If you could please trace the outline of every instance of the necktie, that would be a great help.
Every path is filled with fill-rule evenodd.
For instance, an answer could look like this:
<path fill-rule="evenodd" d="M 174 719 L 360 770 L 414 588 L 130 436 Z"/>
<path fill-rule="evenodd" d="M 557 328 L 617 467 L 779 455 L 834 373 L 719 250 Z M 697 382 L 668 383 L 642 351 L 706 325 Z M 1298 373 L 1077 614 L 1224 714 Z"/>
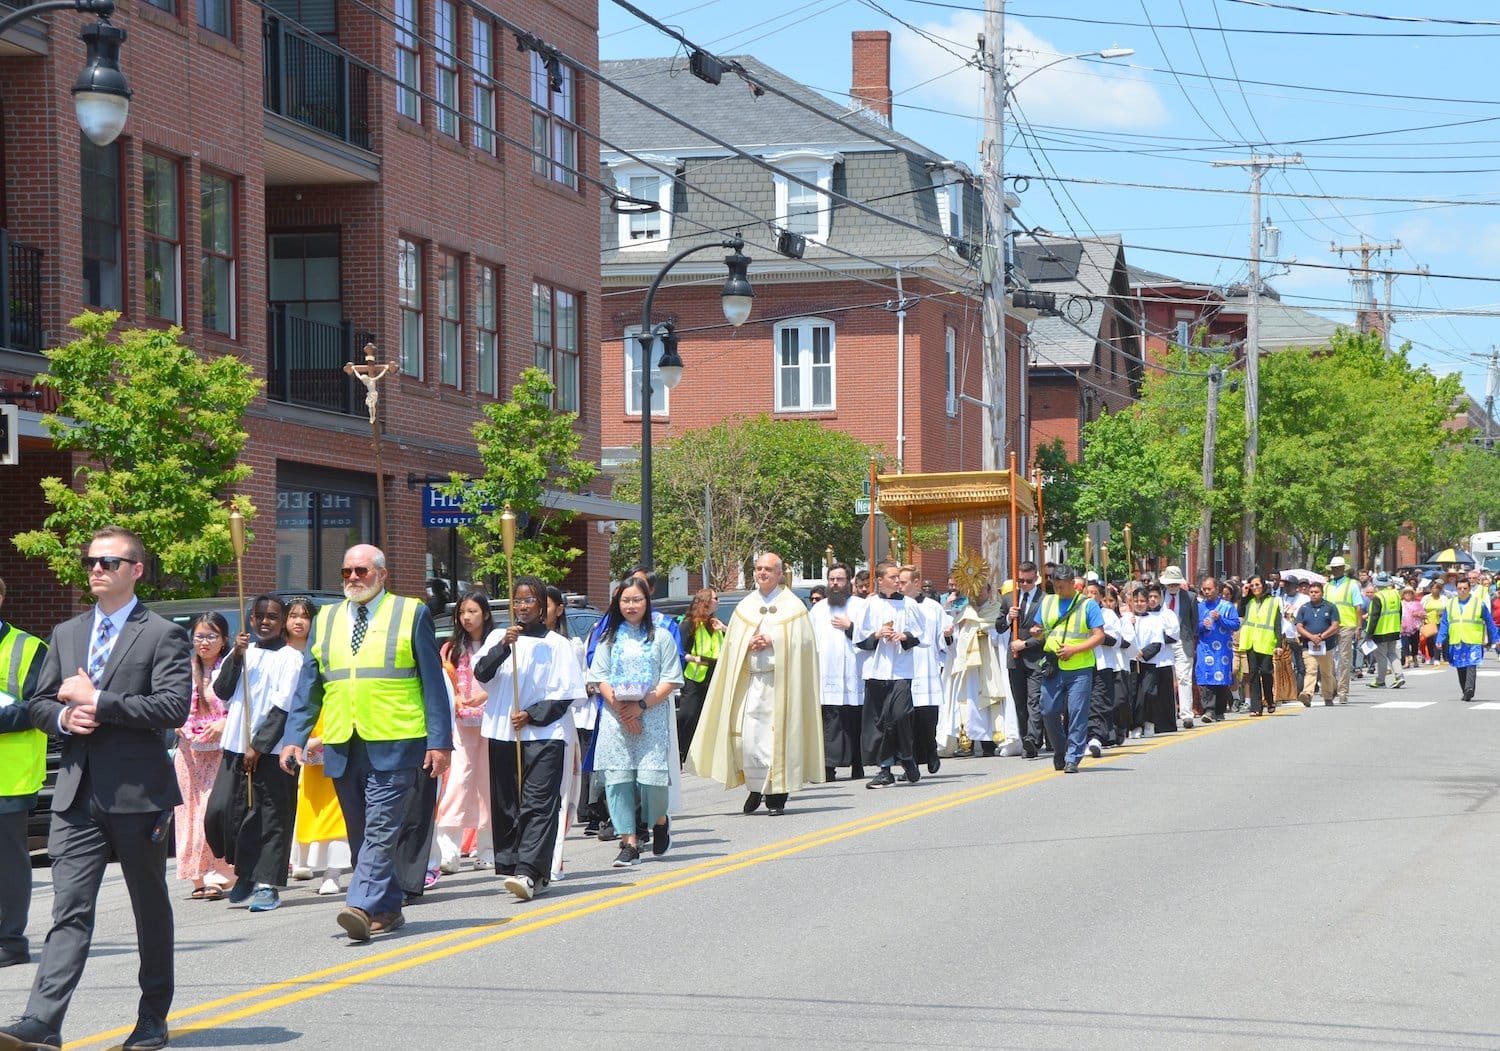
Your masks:
<path fill-rule="evenodd" d="M 351 640 L 351 652 L 357 655 L 365 636 L 368 624 L 368 608 L 362 604 L 356 604 L 356 615 Z"/>
<path fill-rule="evenodd" d="M 88 660 L 88 674 L 95 687 L 99 686 L 112 649 L 113 630 L 111 620 L 102 617 L 91 647 Z"/>
<path fill-rule="evenodd" d="M 1018 611 L 1018 620 L 1024 621 L 1031 598 L 1031 592 L 1022 593 L 1021 600 Z"/>

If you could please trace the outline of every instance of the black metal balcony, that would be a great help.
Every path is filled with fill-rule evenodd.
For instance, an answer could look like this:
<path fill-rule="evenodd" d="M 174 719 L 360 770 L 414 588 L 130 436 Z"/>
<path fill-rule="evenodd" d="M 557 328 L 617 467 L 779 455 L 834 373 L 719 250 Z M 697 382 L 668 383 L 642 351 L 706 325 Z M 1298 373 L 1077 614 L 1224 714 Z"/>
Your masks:
<path fill-rule="evenodd" d="M 349 144 L 371 150 L 371 68 L 335 45 L 283 18 L 268 13 L 263 15 L 263 108 Z"/>
<path fill-rule="evenodd" d="M 283 305 L 268 310 L 268 378 L 267 395 L 269 400 L 357 416 L 368 416 L 364 402 L 365 386 L 343 370 L 346 363 L 364 363 L 363 346 L 374 341 L 373 334 L 357 330 L 348 319 L 335 326 L 290 315 Z"/>
<path fill-rule="evenodd" d="M 41 288 L 42 250 L 13 240 L 7 231 L 0 229 L 0 343 L 11 349 L 39 353 L 42 349 L 42 309 Z"/>

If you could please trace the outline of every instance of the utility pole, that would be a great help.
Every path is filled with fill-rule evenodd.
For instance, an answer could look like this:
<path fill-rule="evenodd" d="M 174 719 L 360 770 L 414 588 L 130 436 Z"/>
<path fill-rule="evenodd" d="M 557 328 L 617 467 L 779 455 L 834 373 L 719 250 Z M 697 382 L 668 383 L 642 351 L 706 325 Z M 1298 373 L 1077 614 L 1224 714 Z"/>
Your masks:
<path fill-rule="evenodd" d="M 985 81 L 984 114 L 987 132 L 982 167 L 983 240 L 984 266 L 988 267 L 982 309 L 984 391 L 988 435 L 982 465 L 985 470 L 1001 471 L 1006 463 L 1007 439 L 1006 431 L 1008 390 L 1005 315 L 1006 295 L 1006 242 L 1008 219 L 1004 188 L 1004 117 L 1006 102 L 1004 35 L 1005 0 L 986 0 L 984 31 L 980 51 L 988 76 Z M 1006 555 L 1008 550 L 1007 522 L 985 520 L 983 527 L 985 554 L 1000 580 L 1013 572 Z"/>
<path fill-rule="evenodd" d="M 1256 569 L 1256 517 L 1253 501 L 1258 445 L 1259 308 L 1261 245 L 1261 180 L 1267 169 L 1303 163 L 1300 154 L 1284 158 L 1267 157 L 1252 153 L 1250 160 L 1213 162 L 1214 167 L 1244 167 L 1250 170 L 1252 203 L 1250 268 L 1248 288 L 1245 394 L 1246 442 L 1245 447 L 1240 572 L 1247 577 Z"/>
<path fill-rule="evenodd" d="M 1207 378 L 1208 383 L 1203 460 L 1202 464 L 1204 497 L 1199 530 L 1195 565 L 1196 579 L 1200 581 L 1210 573 L 1210 556 L 1212 517 L 1211 496 L 1214 489 L 1219 390 L 1222 379 L 1222 370 L 1216 365 L 1210 367 Z"/>
<path fill-rule="evenodd" d="M 1398 251 L 1402 248 L 1402 243 L 1398 240 L 1390 244 L 1372 244 L 1365 242 L 1355 245 L 1330 244 L 1330 251 L 1343 255 L 1347 253 L 1358 253 L 1360 257 L 1360 266 L 1350 268 L 1350 280 L 1353 290 L 1351 295 L 1356 311 L 1357 328 L 1360 334 L 1368 333 L 1371 328 L 1371 316 L 1377 312 L 1377 306 L 1374 299 L 1371 260 L 1375 254 Z M 1388 277 L 1386 288 L 1386 311 L 1384 316 L 1386 348 L 1389 348 L 1390 283 L 1393 277 Z M 1387 275 L 1394 275 L 1395 271 L 1387 271 Z"/>

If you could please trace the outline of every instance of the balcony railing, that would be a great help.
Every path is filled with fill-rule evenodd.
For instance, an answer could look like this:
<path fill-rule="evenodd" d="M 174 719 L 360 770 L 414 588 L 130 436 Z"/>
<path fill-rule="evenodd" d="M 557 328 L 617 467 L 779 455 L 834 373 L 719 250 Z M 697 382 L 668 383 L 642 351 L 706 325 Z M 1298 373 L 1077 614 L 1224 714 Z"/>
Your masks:
<path fill-rule="evenodd" d="M 23 244 L 12 239 L 7 230 L 0 229 L 0 343 L 12 349 L 39 353 L 42 349 L 41 249 Z"/>
<path fill-rule="evenodd" d="M 349 320 L 332 325 L 290 315 L 283 305 L 268 310 L 268 396 L 270 400 L 357 416 L 368 416 L 364 401 L 365 387 L 342 369 L 347 362 L 364 363 L 363 347 L 374 340 L 373 334 L 357 330 Z"/>
<path fill-rule="evenodd" d="M 368 150 L 372 148 L 370 122 L 372 69 L 322 38 L 272 14 L 263 15 L 264 48 L 263 105 L 268 110 L 347 143 Z"/>

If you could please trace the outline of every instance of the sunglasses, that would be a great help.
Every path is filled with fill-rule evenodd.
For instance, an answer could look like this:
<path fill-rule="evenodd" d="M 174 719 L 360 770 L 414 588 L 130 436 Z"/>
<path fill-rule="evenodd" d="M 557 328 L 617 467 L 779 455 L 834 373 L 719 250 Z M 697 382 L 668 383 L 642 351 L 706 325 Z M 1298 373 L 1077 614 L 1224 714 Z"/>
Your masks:
<path fill-rule="evenodd" d="M 342 567 L 340 571 L 341 577 L 346 580 L 355 577 L 364 577 L 372 573 L 374 567 L 368 566 L 356 566 L 352 567 Z"/>
<path fill-rule="evenodd" d="M 108 572 L 115 572 L 124 564 L 140 564 L 137 560 L 115 556 L 90 556 L 86 555 L 81 557 L 81 563 L 86 570 L 93 570 L 96 566 Z"/>

